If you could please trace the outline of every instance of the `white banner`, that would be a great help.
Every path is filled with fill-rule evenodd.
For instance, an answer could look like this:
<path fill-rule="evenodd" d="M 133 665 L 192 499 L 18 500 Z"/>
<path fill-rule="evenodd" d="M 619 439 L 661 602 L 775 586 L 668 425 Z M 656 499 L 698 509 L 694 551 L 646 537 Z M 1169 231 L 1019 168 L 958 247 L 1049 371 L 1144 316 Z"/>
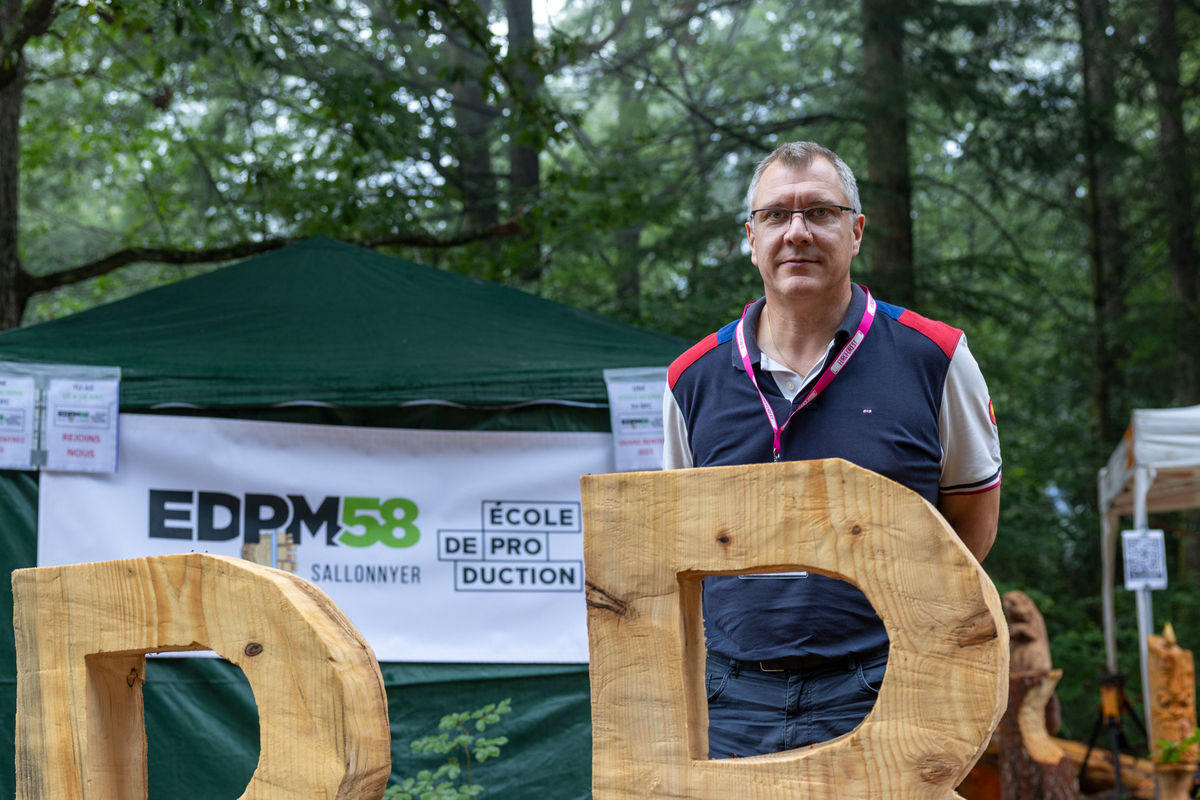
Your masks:
<path fill-rule="evenodd" d="M 579 476 L 613 471 L 610 434 L 422 431 L 377 429 L 158 416 L 120 415 L 121 470 L 114 474 L 42 473 L 39 502 L 38 566 L 46 566 L 196 551 L 262 560 L 270 542 L 296 541 L 278 548 L 278 564 L 321 587 L 347 613 L 383 661 L 525 662 L 587 662 Z"/>

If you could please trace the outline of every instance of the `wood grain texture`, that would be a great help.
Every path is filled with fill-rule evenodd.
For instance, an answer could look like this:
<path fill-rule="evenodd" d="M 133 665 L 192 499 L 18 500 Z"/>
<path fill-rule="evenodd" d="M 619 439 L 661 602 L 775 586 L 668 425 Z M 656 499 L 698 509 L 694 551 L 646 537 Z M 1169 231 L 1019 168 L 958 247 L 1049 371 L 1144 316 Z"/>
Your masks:
<path fill-rule="evenodd" d="M 935 509 L 910 490 L 840 459 L 586 477 L 582 479 L 594 738 L 593 793 L 596 800 L 659 798 L 698 800 L 813 798 L 949 798 L 984 749 L 1004 709 L 1008 687 L 1008 635 L 995 587 Z M 875 709 L 855 731 L 830 742 L 784 753 L 738 759 L 707 761 L 707 709 L 703 689 L 704 637 L 700 606 L 700 581 L 705 575 L 796 570 L 803 569 L 847 580 L 863 590 L 884 622 L 892 644 L 888 667 Z"/>
<path fill-rule="evenodd" d="M 1064 750 L 1046 729 L 1046 707 L 1062 675 L 1062 670 L 1044 670 L 1010 673 L 1008 707 L 999 727 L 1000 739 L 1000 771 L 1003 800 L 1075 800 L 1080 797 L 1077 767 L 1068 759 Z"/>
<path fill-rule="evenodd" d="M 242 560 L 196 553 L 130 560 L 22 570 L 13 573 L 18 692 L 16 739 L 17 800 L 139 800 L 146 797 L 146 742 L 141 688 L 147 652 L 211 649 L 238 665 L 248 678 L 260 712 L 260 762 L 242 797 L 247 800 L 375 800 L 381 796 L 390 772 L 390 736 L 383 680 L 373 653 L 349 620 L 322 591 L 295 576 Z"/>
<path fill-rule="evenodd" d="M 1150 741 L 1179 742 L 1191 736 L 1196 726 L 1195 677 L 1193 654 L 1178 645 L 1172 628 L 1169 623 L 1165 628 L 1163 636 L 1148 635 L 1148 664 L 1151 729 Z M 1185 749 L 1177 763 L 1164 763 L 1160 754 L 1154 757 L 1156 778 L 1158 783 L 1160 800 L 1186 800 L 1190 796 L 1191 778 L 1196 771 L 1200 750 L 1195 744 Z"/>

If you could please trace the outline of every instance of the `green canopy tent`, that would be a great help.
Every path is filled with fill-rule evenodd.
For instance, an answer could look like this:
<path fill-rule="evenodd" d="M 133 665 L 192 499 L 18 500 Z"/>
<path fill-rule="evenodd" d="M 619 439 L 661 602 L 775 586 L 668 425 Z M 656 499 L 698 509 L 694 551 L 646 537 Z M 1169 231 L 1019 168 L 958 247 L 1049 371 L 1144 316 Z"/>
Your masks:
<path fill-rule="evenodd" d="M 0 361 L 105 365 L 122 367 L 121 411 L 363 426 L 465 430 L 610 431 L 603 368 L 666 365 L 689 343 L 486 282 L 413 264 L 321 236 L 227 268 L 55 321 L 0 334 Z M 590 719 L 586 665 L 440 664 L 381 664 L 389 695 L 395 775 L 412 775 L 439 762 L 435 756 L 414 757 L 407 742 L 433 731 L 441 715 L 512 697 L 514 711 L 496 731 L 510 737 L 504 756 L 475 775 L 494 797 L 582 798 L 590 795 Z M 257 763 L 258 728 L 253 696 L 238 668 L 216 659 L 159 659 L 148 665 L 145 697 L 151 797 L 234 798 L 241 794 Z M 9 571 L 36 563 L 38 474 L 0 470 L 0 559 Z M 0 747 L 0 782 L 15 790 L 13 731 L 15 707 L 15 654 L 12 628 L 0 625 L 0 724 L 6 729 Z M 11 588 L 5 584 L 2 597 L 11 620 Z"/>

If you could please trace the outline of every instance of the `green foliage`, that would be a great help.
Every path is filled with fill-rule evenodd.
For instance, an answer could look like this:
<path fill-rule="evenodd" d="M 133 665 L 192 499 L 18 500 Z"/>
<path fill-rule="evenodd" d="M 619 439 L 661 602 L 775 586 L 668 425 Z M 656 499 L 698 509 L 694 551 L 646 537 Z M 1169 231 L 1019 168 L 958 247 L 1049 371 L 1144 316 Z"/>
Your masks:
<path fill-rule="evenodd" d="M 1188 748 L 1200 742 L 1200 728 L 1195 728 L 1192 735 L 1176 742 L 1161 740 L 1157 742 L 1162 763 L 1179 763 Z"/>
<path fill-rule="evenodd" d="M 813 138 L 840 152 L 867 189 L 862 24 L 859 5 L 820 0 L 716 0 L 659 4 L 643 0 L 567 0 L 531 47 L 509 46 L 507 3 L 443 0 L 259 2 L 184 0 L 120 8 L 111 4 L 81 5 L 28 47 L 29 80 L 21 124 L 21 257 L 35 275 L 60 270 L 127 246 L 199 247 L 274 236 L 368 238 L 414 232 L 448 235 L 522 215 L 527 234 L 450 249 L 395 247 L 392 252 L 436 267 L 501 282 L 640 325 L 698 339 L 734 318 L 762 289 L 745 247 L 744 194 L 753 165 L 781 141 Z M 1084 93 L 1079 3 L 1040 0 L 982 3 L 910 0 L 888 5 L 904 35 L 904 73 L 918 312 L 964 329 L 991 388 L 1001 432 L 1005 475 L 1000 534 L 984 565 L 1002 589 L 1025 589 L 1045 613 L 1064 709 L 1064 735 L 1086 740 L 1098 712 L 1098 678 L 1103 672 L 1096 479 L 1133 408 L 1183 403 L 1181 356 L 1200 345 L 1195 310 L 1177 296 L 1168 266 L 1168 209 L 1180 204 L 1160 191 L 1164 170 L 1197 164 L 1200 13 L 1182 2 L 1175 16 L 1183 42 L 1184 132 L 1192 142 L 1186 164 L 1164 164 L 1154 86 L 1153 16 L 1144 5 L 1109 1 L 1105 53 L 1114 66 L 1111 189 L 1120 206 L 1116 310 L 1099 310 L 1091 260 L 1088 143 L 1097 133 Z M 1174 619 L 1181 645 L 1200 649 L 1200 587 L 1195 572 L 1200 520 L 1176 513 L 1154 523 L 1167 529 L 1172 588 L 1154 594 L 1155 614 Z M 213 267 L 138 266 L 34 299 L 25 321 L 52 318 Z M 1139 694 L 1132 598 L 1118 591 L 1119 650 L 1133 701 Z M 517 192 L 512 171 L 515 144 L 540 151 L 538 186 Z M 883 272 L 872 257 L 878 228 L 868 206 L 865 247 L 853 275 L 868 286 Z M 1101 370 L 1101 333 L 1111 342 L 1112 370 Z M 1096 399 L 1106 392 L 1112 406 L 1103 420 Z"/>
<path fill-rule="evenodd" d="M 510 699 L 505 699 L 499 703 L 489 704 L 472 712 L 462 712 L 446 715 L 439 722 L 439 730 L 449 731 L 416 739 L 411 744 L 413 752 L 423 754 L 451 754 L 437 770 L 421 770 L 416 777 L 408 777 L 388 787 L 383 795 L 388 800 L 470 800 L 484 791 L 482 786 L 472 780 L 471 760 L 480 763 L 500 755 L 500 747 L 508 742 L 507 737 L 501 736 L 488 738 L 480 735 L 491 725 L 499 723 L 502 715 L 511 712 Z M 454 785 L 465 774 L 466 782 L 460 785 Z"/>

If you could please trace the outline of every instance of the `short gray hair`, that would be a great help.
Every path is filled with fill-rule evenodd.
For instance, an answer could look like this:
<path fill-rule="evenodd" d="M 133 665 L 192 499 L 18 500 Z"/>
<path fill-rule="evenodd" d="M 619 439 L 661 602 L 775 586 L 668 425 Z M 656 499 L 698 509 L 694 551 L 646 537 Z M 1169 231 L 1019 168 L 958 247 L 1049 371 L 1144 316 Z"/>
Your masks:
<path fill-rule="evenodd" d="M 853 208 L 856 215 L 862 213 L 856 180 L 852 171 L 844 161 L 832 151 L 814 142 L 802 141 L 782 144 L 756 165 L 746 198 L 747 218 L 753 206 L 757 190 L 762 176 L 769 167 L 777 161 L 788 167 L 796 169 L 804 169 L 810 166 L 814 159 L 819 157 L 829 161 L 835 169 L 849 205 Z"/>

